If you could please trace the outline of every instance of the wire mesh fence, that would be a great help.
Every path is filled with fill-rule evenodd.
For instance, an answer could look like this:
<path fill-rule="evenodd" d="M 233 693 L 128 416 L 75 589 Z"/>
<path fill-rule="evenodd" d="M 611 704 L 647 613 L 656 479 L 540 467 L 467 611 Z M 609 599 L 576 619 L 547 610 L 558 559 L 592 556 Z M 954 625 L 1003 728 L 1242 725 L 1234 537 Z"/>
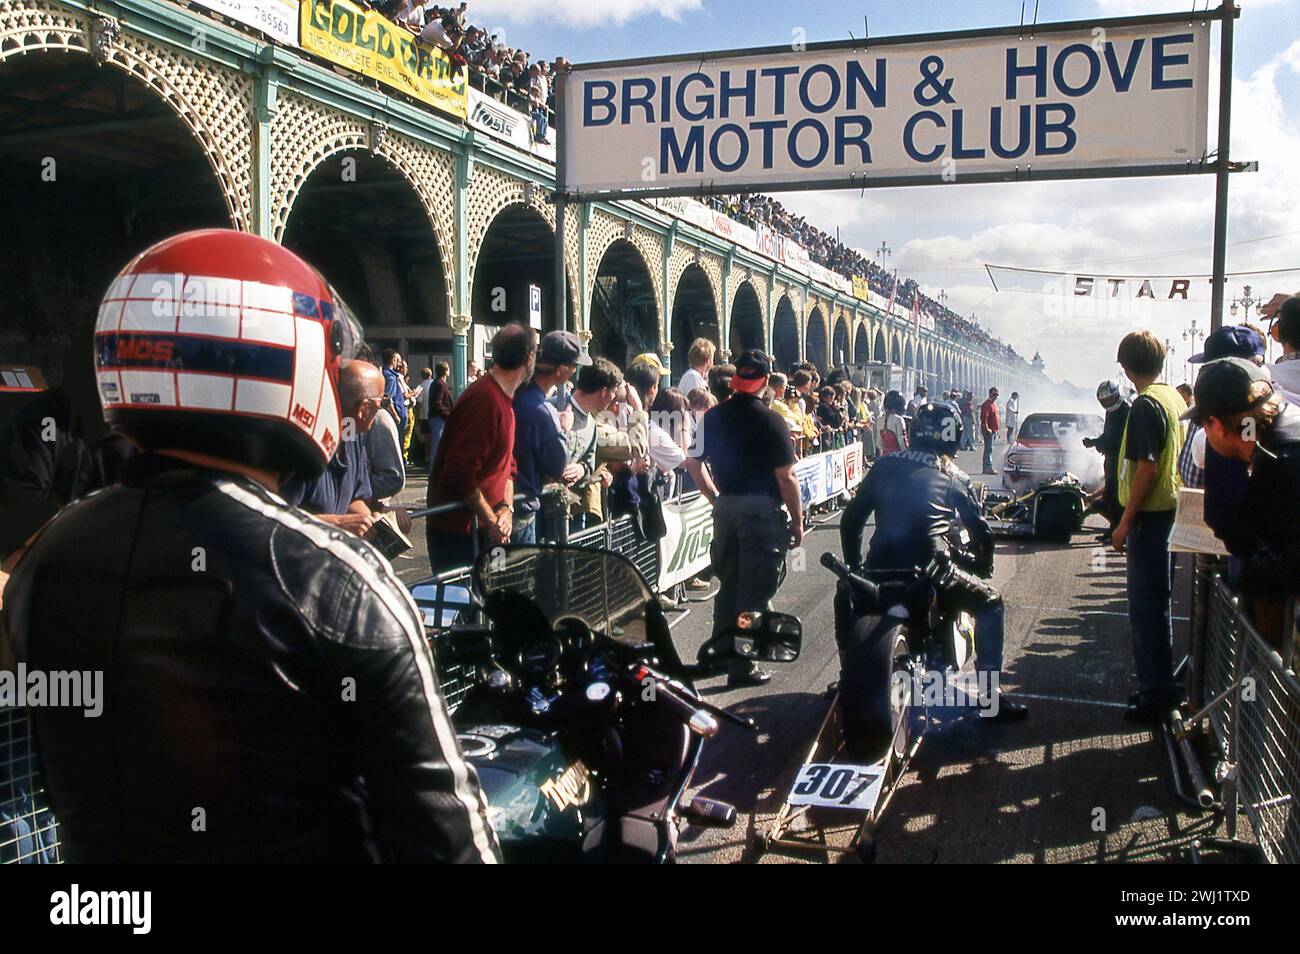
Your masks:
<path fill-rule="evenodd" d="M 1228 690 L 1236 678 L 1235 668 L 1238 642 L 1240 613 L 1231 592 L 1216 578 L 1212 581 L 1208 604 L 1208 619 L 1201 667 L 1205 673 L 1202 702 L 1207 702 Z M 1221 704 L 1211 710 L 1210 721 L 1221 748 L 1230 755 L 1232 745 L 1231 730 L 1235 701 L 1233 693 L 1228 693 Z"/>
<path fill-rule="evenodd" d="M 1203 695 L 1206 703 L 1223 694 L 1223 699 L 1210 710 L 1209 720 L 1224 759 L 1225 801 L 1230 815 L 1230 828 L 1234 825 L 1238 809 L 1246 815 L 1263 856 L 1273 863 L 1300 863 L 1300 815 L 1295 804 L 1300 787 L 1300 682 L 1278 654 L 1258 632 L 1225 582 L 1216 575 L 1211 584 L 1202 658 L 1199 663 L 1205 675 Z"/>
<path fill-rule="evenodd" d="M 8 864 L 59 863 L 62 859 L 58 828 L 49 806 L 44 784 L 41 779 L 27 709 L 18 707 L 0 708 L 0 863 Z"/>
<path fill-rule="evenodd" d="M 1285 668 L 1281 658 L 1246 621 L 1242 620 L 1243 631 L 1238 638 L 1237 672 L 1244 681 L 1235 704 L 1229 738 L 1239 804 L 1248 817 L 1256 837 L 1266 857 L 1273 863 L 1300 863 L 1300 818 L 1295 801 L 1300 790 L 1300 685 L 1294 673 Z"/>

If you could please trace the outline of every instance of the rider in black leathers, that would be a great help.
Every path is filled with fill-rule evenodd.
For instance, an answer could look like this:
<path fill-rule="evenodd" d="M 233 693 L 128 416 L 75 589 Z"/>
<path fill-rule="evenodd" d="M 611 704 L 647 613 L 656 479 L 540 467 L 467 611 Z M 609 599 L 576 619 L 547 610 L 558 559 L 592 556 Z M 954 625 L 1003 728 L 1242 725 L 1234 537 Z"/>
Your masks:
<path fill-rule="evenodd" d="M 962 424 L 957 414 L 946 405 L 928 404 L 916 409 L 912 423 L 911 449 L 881 456 L 869 471 L 841 519 L 841 541 L 845 562 L 856 571 L 862 568 L 862 540 L 865 523 L 874 512 L 877 525 L 866 561 L 867 571 L 928 566 L 937 555 L 951 563 L 939 589 L 949 611 L 965 610 L 975 617 L 976 670 L 998 672 L 1002 664 L 1005 607 L 998 591 L 986 579 L 993 570 L 994 544 L 992 532 L 973 495 L 968 476 L 957 467 L 951 456 L 961 444 Z M 1010 721 L 1026 717 L 1028 708 L 1003 694 L 995 721 Z M 955 544 L 953 537 L 961 534 L 961 542 Z"/>
<path fill-rule="evenodd" d="M 105 418 L 147 451 L 130 462 L 123 481 L 66 506 L 32 541 L 5 590 L 4 619 L 18 660 L 31 670 L 103 673 L 103 714 L 89 718 L 80 707 L 37 707 L 29 711 L 66 858 L 77 862 L 232 861 L 496 861 L 500 857 L 476 775 L 458 748 L 416 607 L 386 561 L 367 543 L 287 506 L 262 474 L 309 476 L 322 470 L 340 423 L 336 407 L 315 397 L 337 379 L 338 347 L 301 351 L 303 330 L 331 329 L 329 291 L 300 287 L 313 272 L 284 249 L 254 237 L 207 232 L 177 237 L 186 264 L 148 261 L 137 268 L 164 276 L 202 261 L 211 274 L 271 283 L 273 276 L 240 274 L 250 257 L 279 264 L 292 291 L 320 294 L 319 317 L 298 320 L 297 381 L 328 428 L 305 432 L 289 415 L 252 418 L 194 408 L 149 410 L 106 399 Z M 192 349 L 183 333 L 164 335 L 184 361 L 198 362 L 213 351 Z M 104 357 L 160 353 L 152 340 L 149 351 L 138 345 Z M 299 294 L 292 305 L 299 315 L 316 303 Z M 249 345 L 241 342 L 228 365 L 247 360 Z"/>

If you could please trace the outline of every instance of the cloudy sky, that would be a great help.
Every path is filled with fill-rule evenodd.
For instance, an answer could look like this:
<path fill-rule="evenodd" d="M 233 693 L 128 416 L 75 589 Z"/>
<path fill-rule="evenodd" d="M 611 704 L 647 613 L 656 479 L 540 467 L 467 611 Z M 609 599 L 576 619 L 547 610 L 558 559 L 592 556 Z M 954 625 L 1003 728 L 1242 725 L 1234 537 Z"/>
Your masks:
<path fill-rule="evenodd" d="M 1114 352 L 1118 338 L 1133 327 L 1147 326 L 1173 344 L 1176 354 L 1172 380 L 1181 382 L 1190 347 L 1182 335 L 1192 320 L 1209 325 L 1208 283 L 1194 282 L 1191 303 L 1159 301 L 1140 314 L 1067 315 L 1045 293 L 1043 276 L 1000 282 L 996 292 L 983 267 L 987 263 L 1106 275 L 1199 275 L 1211 272 L 1213 176 L 1179 178 L 1009 185 L 955 185 L 908 189 L 787 194 L 786 205 L 868 254 L 884 241 L 894 250 L 886 264 L 916 278 L 931 295 L 945 290 L 949 306 L 980 321 L 1026 356 L 1041 350 L 1051 377 L 1089 386 L 1115 373 Z M 1009 25 L 1019 21 L 1021 5 L 1016 0 L 900 3 L 878 0 L 800 4 L 753 0 L 470 0 L 470 21 L 503 32 L 508 43 L 547 59 L 562 53 L 574 62 L 786 43 L 797 28 L 811 41 L 862 37 L 864 11 L 873 36 Z M 1235 49 L 1232 157 L 1260 162 L 1260 172 L 1233 176 L 1230 191 L 1228 272 L 1300 267 L 1300 0 L 1242 0 Z M 1040 0 L 1039 20 L 1068 20 L 1189 9 L 1191 0 Z M 1229 277 L 1229 295 L 1236 298 L 1249 283 L 1255 296 L 1300 290 L 1300 270 L 1285 274 Z M 1213 150 L 1217 96 L 1211 94 L 1210 146 Z M 1217 92 L 1217 26 L 1210 87 Z"/>

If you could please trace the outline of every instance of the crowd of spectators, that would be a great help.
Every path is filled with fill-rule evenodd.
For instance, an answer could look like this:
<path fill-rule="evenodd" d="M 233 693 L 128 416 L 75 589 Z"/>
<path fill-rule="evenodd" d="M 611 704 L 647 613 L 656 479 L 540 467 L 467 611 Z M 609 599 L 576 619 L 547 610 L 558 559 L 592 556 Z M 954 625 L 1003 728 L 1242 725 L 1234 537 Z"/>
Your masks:
<path fill-rule="evenodd" d="M 910 312 L 916 307 L 922 317 L 932 320 L 941 335 L 977 345 L 994 354 L 1016 363 L 1025 363 L 1012 347 L 993 336 L 973 318 L 963 317 L 922 292 L 914 278 L 902 279 L 830 234 L 809 223 L 805 217 L 793 214 L 773 197 L 755 193 L 737 193 L 714 196 L 709 201 L 714 209 L 752 227 L 762 225 L 802 246 L 812 261 L 847 278 L 859 277 L 866 280 L 872 292 L 887 300 L 891 298 Z"/>
<path fill-rule="evenodd" d="M 529 52 L 508 46 L 498 34 L 467 22 L 467 2 L 454 7 L 420 3 L 415 0 L 360 0 L 366 5 L 416 34 L 422 42 L 443 51 L 456 68 L 467 67 L 471 83 L 478 89 L 491 94 L 530 115 L 534 140 L 545 140 L 553 104 L 553 79 L 557 71 L 564 71 L 570 65 L 563 56 L 550 61 L 532 58 Z"/>

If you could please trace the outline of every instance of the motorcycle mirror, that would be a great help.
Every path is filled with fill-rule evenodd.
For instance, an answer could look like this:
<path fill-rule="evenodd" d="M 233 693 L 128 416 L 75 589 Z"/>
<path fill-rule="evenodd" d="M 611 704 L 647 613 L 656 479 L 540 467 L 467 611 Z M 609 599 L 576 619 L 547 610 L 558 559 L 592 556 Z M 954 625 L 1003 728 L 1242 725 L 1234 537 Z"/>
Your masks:
<path fill-rule="evenodd" d="M 733 658 L 742 658 L 771 663 L 794 662 L 800 656 L 802 641 L 802 623 L 795 615 L 771 611 L 740 613 L 735 624 L 708 641 L 700 650 L 699 661 L 706 664 Z"/>

